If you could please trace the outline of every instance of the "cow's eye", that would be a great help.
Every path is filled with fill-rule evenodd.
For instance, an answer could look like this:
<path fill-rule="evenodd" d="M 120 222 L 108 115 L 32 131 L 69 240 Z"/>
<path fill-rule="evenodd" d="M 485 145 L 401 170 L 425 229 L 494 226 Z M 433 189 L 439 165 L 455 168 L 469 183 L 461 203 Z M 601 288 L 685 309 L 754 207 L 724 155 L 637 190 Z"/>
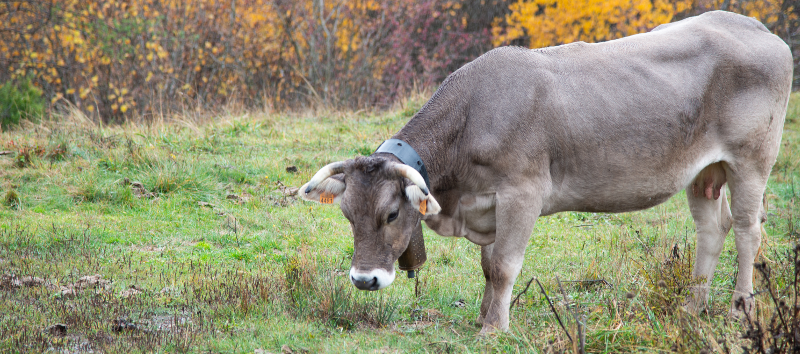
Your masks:
<path fill-rule="evenodd" d="M 387 223 L 389 223 L 395 220 L 398 216 L 398 211 L 394 211 L 389 214 L 387 219 Z"/>

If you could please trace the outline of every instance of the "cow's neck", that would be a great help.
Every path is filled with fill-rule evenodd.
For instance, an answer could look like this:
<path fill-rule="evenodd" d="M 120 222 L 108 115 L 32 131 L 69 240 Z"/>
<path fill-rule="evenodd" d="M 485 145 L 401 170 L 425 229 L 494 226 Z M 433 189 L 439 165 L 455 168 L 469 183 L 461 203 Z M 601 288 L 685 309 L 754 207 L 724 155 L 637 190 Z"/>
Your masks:
<path fill-rule="evenodd" d="M 448 119 L 442 115 L 434 115 L 426 114 L 425 106 L 405 127 L 392 137 L 407 142 L 419 155 L 426 166 L 431 184 L 431 190 L 447 190 L 451 188 L 456 176 L 457 159 L 455 146 L 460 136 L 462 125 L 458 118 Z"/>

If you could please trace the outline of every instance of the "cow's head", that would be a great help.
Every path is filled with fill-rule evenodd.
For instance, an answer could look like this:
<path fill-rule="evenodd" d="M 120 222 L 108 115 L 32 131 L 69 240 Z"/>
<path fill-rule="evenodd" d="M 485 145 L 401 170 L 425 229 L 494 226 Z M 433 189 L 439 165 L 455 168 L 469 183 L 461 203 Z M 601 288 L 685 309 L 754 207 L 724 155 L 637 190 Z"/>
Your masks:
<path fill-rule="evenodd" d="M 343 214 L 349 220 L 354 236 L 354 251 L 350 272 L 350 280 L 360 290 L 379 290 L 391 284 L 395 278 L 394 263 L 407 248 L 413 231 L 424 215 L 437 214 L 441 208 L 429 192 L 421 175 L 411 167 L 384 158 L 370 156 L 329 164 L 318 171 L 310 181 L 300 189 L 299 194 L 303 199 L 321 203 L 339 203 Z"/>

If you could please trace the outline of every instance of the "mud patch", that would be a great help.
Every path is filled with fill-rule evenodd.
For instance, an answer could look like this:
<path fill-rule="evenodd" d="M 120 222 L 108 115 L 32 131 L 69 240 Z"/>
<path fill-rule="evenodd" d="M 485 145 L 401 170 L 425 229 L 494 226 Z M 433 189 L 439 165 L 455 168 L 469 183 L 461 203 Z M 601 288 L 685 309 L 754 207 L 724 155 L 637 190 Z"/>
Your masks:
<path fill-rule="evenodd" d="M 58 287 L 59 295 L 65 298 L 75 298 L 82 292 L 86 290 L 93 290 L 97 293 L 107 292 L 111 290 L 111 283 L 109 280 L 103 279 L 103 276 L 99 274 L 91 275 L 80 277 L 77 282 Z M 49 287 L 50 290 L 54 288 Z"/>
<path fill-rule="evenodd" d="M 19 277 L 16 274 L 10 273 L 0 275 L 0 289 L 15 289 L 23 287 L 38 287 L 50 284 L 43 279 L 38 277 L 29 276 L 25 276 Z"/>

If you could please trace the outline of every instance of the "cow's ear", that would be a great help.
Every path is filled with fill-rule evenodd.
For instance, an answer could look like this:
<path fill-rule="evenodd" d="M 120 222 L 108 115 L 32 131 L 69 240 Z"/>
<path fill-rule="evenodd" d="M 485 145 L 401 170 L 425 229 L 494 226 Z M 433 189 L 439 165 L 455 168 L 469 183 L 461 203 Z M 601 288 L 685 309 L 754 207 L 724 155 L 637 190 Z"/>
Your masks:
<path fill-rule="evenodd" d="M 325 204 L 341 203 L 340 202 L 346 187 L 344 180 L 344 174 L 336 174 L 325 179 L 314 187 L 309 189 L 310 182 L 302 186 L 299 191 L 300 198 L 310 201 Z"/>
<path fill-rule="evenodd" d="M 438 214 L 441 210 L 441 208 L 435 199 L 432 194 L 425 195 L 419 187 L 413 184 L 411 184 L 405 188 L 406 196 L 411 204 L 421 213 L 425 216 Z"/>

